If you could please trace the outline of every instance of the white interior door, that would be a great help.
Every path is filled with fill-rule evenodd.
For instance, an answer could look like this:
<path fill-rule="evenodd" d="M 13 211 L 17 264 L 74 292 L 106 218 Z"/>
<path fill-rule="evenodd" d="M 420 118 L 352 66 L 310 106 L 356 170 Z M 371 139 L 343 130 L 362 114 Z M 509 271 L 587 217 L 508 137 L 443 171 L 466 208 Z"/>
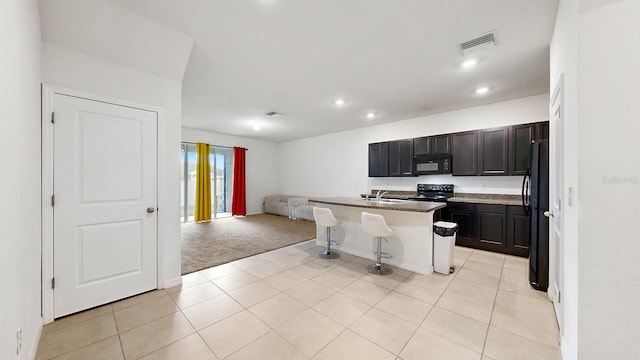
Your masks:
<path fill-rule="evenodd" d="M 563 290 L 563 225 L 562 227 L 563 218 L 562 214 L 563 208 L 562 200 L 563 198 L 564 160 L 563 115 L 563 76 L 557 82 L 550 104 L 551 119 L 550 123 L 551 135 L 552 140 L 550 150 L 550 167 L 552 171 L 550 178 L 550 198 L 551 210 L 549 214 L 550 224 L 550 282 L 549 295 L 554 304 L 556 315 L 561 332 L 563 328 L 562 320 L 563 316 L 562 294 Z"/>
<path fill-rule="evenodd" d="M 157 113 L 113 104 L 64 95 L 56 94 L 53 101 L 55 115 L 54 134 L 54 183 L 55 205 L 53 209 L 54 238 L 53 267 L 55 281 L 54 296 L 54 318 L 83 310 L 146 291 L 157 288 Z"/>

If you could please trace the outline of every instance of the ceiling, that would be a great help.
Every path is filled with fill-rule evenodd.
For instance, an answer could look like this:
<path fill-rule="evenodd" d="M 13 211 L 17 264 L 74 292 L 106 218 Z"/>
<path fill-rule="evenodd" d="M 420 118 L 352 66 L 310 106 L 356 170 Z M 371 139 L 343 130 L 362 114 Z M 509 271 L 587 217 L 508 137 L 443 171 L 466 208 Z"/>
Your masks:
<path fill-rule="evenodd" d="M 127 0 L 90 0 L 112 6 L 109 22 L 118 22 L 117 17 L 126 17 L 130 23 L 143 21 L 165 29 L 157 31 L 180 49 L 174 53 L 163 48 L 163 43 L 147 36 L 149 42 L 165 55 L 151 53 L 133 65 L 151 72 L 166 66 L 170 78 L 179 78 L 183 73 L 183 126 L 227 134 L 279 142 L 303 138 L 549 92 L 549 48 L 558 0 L 400 0 Z M 90 31 L 91 21 L 77 22 L 70 26 L 68 16 L 52 16 L 56 8 L 63 14 L 65 3 L 76 11 L 87 2 L 79 0 L 41 1 L 44 40 L 55 42 Z M 457 44 L 494 30 L 496 30 L 496 47 L 483 47 L 465 58 Z M 82 50 L 89 40 L 76 39 L 65 46 Z M 461 62 L 470 57 L 478 59 L 477 65 L 469 69 L 461 68 Z M 56 35 L 56 22 L 64 22 L 69 34 Z M 474 90 L 480 86 L 490 87 L 485 95 L 477 95 Z M 333 103 L 340 97 L 347 103 L 339 107 Z M 281 113 L 278 117 L 265 116 L 270 111 Z M 377 114 L 373 119 L 366 119 L 368 111 Z M 125 51 L 134 52 L 137 47 L 127 46 Z"/>

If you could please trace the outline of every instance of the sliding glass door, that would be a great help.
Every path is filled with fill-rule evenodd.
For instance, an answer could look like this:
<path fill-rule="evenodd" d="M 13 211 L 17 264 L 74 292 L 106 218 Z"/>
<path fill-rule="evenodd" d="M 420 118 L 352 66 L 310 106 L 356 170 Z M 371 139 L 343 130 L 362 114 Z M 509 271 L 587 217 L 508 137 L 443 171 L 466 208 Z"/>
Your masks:
<path fill-rule="evenodd" d="M 231 215 L 231 202 L 233 159 L 233 152 L 232 148 L 212 146 L 209 158 L 211 169 L 211 174 L 212 214 L 213 218 L 227 217 Z M 196 169 L 196 149 L 195 144 L 187 143 L 181 143 L 181 220 L 184 222 L 193 221 L 195 197 Z"/>
<path fill-rule="evenodd" d="M 211 146 L 210 162 L 213 174 L 211 178 L 212 182 L 211 186 L 212 192 L 212 210 L 214 218 L 225 217 L 231 216 L 231 201 L 232 185 L 233 163 L 233 151 L 231 148 Z"/>

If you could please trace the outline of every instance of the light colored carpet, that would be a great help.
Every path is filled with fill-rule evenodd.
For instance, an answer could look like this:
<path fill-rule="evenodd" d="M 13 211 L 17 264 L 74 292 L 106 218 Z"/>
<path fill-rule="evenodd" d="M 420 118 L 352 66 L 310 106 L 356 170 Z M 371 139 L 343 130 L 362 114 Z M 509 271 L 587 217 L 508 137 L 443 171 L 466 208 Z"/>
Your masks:
<path fill-rule="evenodd" d="M 267 214 L 258 214 L 244 217 L 236 217 L 217 219 L 210 222 L 200 223 L 185 223 L 181 224 L 182 275 L 264 252 L 315 238 L 316 234 L 315 223 L 301 220 L 293 220 L 282 216 Z"/>

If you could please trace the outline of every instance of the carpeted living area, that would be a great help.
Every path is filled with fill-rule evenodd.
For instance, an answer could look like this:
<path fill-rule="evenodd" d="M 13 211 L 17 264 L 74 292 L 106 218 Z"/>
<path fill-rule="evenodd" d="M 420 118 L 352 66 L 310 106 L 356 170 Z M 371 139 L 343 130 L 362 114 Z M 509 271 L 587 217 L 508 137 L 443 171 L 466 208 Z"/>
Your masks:
<path fill-rule="evenodd" d="M 198 223 L 181 223 L 182 275 L 264 252 L 315 238 L 316 234 L 315 223 L 301 220 L 293 220 L 282 216 L 267 214 L 259 214 L 243 217 L 236 217 L 217 219 L 210 222 Z"/>

